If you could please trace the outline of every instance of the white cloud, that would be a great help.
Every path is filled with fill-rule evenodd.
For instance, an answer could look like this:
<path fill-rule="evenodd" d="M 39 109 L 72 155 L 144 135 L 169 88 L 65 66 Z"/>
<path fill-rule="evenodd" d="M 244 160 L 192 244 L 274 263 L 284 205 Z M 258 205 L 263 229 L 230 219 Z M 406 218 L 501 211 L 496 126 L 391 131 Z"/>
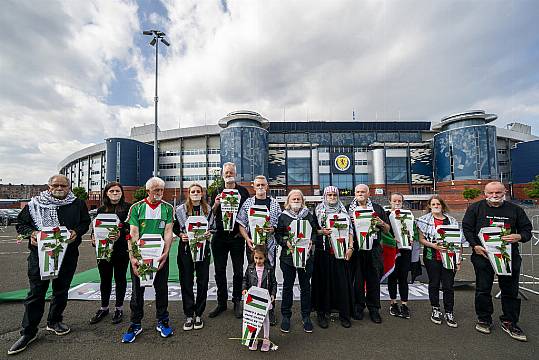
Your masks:
<path fill-rule="evenodd" d="M 0 143 L 1 179 L 13 182 L 44 182 L 65 155 L 110 136 L 128 136 L 130 126 L 153 121 L 154 71 L 153 55 L 143 59 L 142 51 L 152 54 L 149 48 L 140 49 L 135 44 L 142 28 L 157 26 L 167 33 L 172 47 L 160 47 L 159 98 L 159 121 L 161 129 L 198 125 L 203 121 L 214 123 L 231 110 L 252 109 L 272 120 L 281 121 L 285 112 L 287 120 L 350 120 L 353 108 L 359 120 L 427 120 L 435 122 L 449 114 L 477 108 L 499 114 L 498 127 L 514 121 L 529 123 L 539 133 L 538 51 L 539 25 L 535 18 L 539 5 L 531 0 L 452 1 L 326 0 L 314 3 L 308 0 L 284 1 L 228 0 L 225 13 L 220 1 L 162 0 L 168 14 L 142 11 L 142 27 L 137 16 L 137 4 L 131 1 L 48 1 L 46 6 L 37 6 L 29 0 L 6 3 L 0 17 L 0 29 L 5 34 L 0 55 Z M 149 100 L 141 106 L 112 106 L 106 104 L 118 65 L 135 69 L 140 93 L 137 97 Z"/>

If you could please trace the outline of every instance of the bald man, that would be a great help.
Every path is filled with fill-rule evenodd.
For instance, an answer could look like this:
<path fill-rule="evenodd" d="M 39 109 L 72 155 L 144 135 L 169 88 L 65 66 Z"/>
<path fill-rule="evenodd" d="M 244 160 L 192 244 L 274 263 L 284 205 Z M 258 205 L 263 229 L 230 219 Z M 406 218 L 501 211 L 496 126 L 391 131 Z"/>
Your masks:
<path fill-rule="evenodd" d="M 484 334 L 490 334 L 492 329 L 492 322 L 493 306 L 491 292 L 495 273 L 488 259 L 486 250 L 481 244 L 478 234 L 482 228 L 499 224 L 510 225 L 511 231 L 509 235 L 505 235 L 501 238 L 511 244 L 512 272 L 511 276 L 498 276 L 498 281 L 501 292 L 502 313 L 500 317 L 502 329 L 514 339 L 521 341 L 527 341 L 527 337 L 517 324 L 519 319 L 521 301 L 518 295 L 521 260 L 518 243 L 524 243 L 531 239 L 532 224 L 522 208 L 505 200 L 506 190 L 503 184 L 499 182 L 490 182 L 485 187 L 484 193 L 485 199 L 472 204 L 468 207 L 463 220 L 463 231 L 466 238 L 473 250 L 471 260 L 474 267 L 476 277 L 475 308 L 477 319 L 475 329 Z"/>

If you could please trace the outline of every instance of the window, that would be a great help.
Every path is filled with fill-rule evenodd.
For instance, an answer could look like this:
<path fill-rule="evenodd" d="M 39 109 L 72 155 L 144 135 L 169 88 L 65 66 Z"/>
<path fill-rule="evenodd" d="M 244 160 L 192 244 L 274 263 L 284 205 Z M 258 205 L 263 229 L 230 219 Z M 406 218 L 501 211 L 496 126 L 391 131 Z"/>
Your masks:
<path fill-rule="evenodd" d="M 359 146 L 367 146 L 375 142 L 376 140 L 376 133 L 374 132 L 363 132 L 361 133 L 354 133 L 354 145 Z"/>
<path fill-rule="evenodd" d="M 355 184 L 368 184 L 369 180 L 369 176 L 368 173 L 356 173 L 355 176 Z"/>
<path fill-rule="evenodd" d="M 329 166 L 330 164 L 330 160 L 319 160 L 319 166 Z"/>
<path fill-rule="evenodd" d="M 387 181 L 388 184 L 403 183 L 408 183 L 408 178 L 407 157 L 386 157 L 386 163 L 385 165 Z"/>
<path fill-rule="evenodd" d="M 358 159 L 354 160 L 354 164 L 360 166 L 368 165 L 368 160 L 365 159 L 361 160 L 356 160 Z"/>
<path fill-rule="evenodd" d="M 420 132 L 400 132 L 399 134 L 400 142 L 422 142 L 422 137 Z"/>
<path fill-rule="evenodd" d="M 354 150 L 354 152 L 358 153 L 367 152 L 368 152 L 368 148 L 366 147 L 355 147 Z"/>
<path fill-rule="evenodd" d="M 291 158 L 287 160 L 288 175 L 288 185 L 310 185 L 311 183 L 310 158 Z"/>
<path fill-rule="evenodd" d="M 309 143 L 308 137 L 306 133 L 287 133 L 289 134 L 285 134 L 285 139 L 286 143 Z"/>
<path fill-rule="evenodd" d="M 332 133 L 331 138 L 332 136 L 332 144 L 335 145 L 345 145 L 352 146 L 354 143 L 354 138 L 353 133 L 348 132 L 346 133 Z"/>
<path fill-rule="evenodd" d="M 329 147 L 318 147 L 318 152 L 321 153 L 329 153 Z"/>
<path fill-rule="evenodd" d="M 284 139 L 284 134 L 280 133 L 269 133 L 268 136 L 268 142 L 271 143 L 278 144 L 282 144 L 285 142 Z"/>
<path fill-rule="evenodd" d="M 321 190 L 330 185 L 330 174 L 319 174 L 319 185 Z"/>
<path fill-rule="evenodd" d="M 499 155 L 503 155 L 507 154 L 507 149 L 498 149 L 497 152 Z"/>
<path fill-rule="evenodd" d="M 379 132 L 381 133 L 377 133 L 377 141 L 380 142 L 398 142 L 399 136 L 399 134 L 398 133 L 388 132 Z"/>
<path fill-rule="evenodd" d="M 338 189 L 339 187 L 340 195 L 343 196 L 348 196 L 353 194 L 353 175 L 351 174 L 332 174 L 332 185 L 337 187 Z"/>
<path fill-rule="evenodd" d="M 311 133 L 309 134 L 309 138 L 310 142 L 314 144 L 318 144 L 323 146 L 326 145 L 330 145 L 331 141 L 329 140 L 331 140 L 329 132 L 327 133 Z"/>

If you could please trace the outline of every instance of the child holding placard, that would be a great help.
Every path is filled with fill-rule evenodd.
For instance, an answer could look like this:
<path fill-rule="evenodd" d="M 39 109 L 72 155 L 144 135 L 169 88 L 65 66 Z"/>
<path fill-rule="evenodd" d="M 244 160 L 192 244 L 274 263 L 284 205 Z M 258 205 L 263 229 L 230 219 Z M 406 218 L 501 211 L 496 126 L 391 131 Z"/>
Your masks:
<path fill-rule="evenodd" d="M 275 299 L 277 288 L 277 283 L 274 270 L 267 260 L 266 247 L 262 245 L 256 245 L 252 253 L 253 262 L 249 264 L 246 270 L 243 281 L 243 289 L 242 294 L 245 295 L 250 287 L 255 286 L 268 290 L 271 296 L 272 304 Z M 271 342 L 269 339 L 269 331 L 270 327 L 268 314 L 266 316 L 263 325 L 264 336 L 261 348 L 261 352 L 268 352 L 271 346 Z M 258 341 L 255 340 L 249 348 L 251 350 L 256 351 L 258 346 Z M 270 303 L 270 310 L 272 305 Z"/>

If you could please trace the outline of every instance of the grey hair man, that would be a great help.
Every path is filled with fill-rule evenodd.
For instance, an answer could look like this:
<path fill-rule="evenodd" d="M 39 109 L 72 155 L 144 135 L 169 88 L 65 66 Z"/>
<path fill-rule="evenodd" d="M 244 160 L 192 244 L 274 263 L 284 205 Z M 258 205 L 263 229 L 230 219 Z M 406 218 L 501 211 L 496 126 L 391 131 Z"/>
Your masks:
<path fill-rule="evenodd" d="M 68 291 L 77 266 L 78 256 L 78 247 L 81 243 L 82 237 L 88 230 L 91 222 L 85 202 L 75 197 L 70 188 L 69 178 L 58 173 L 49 178 L 47 190 L 32 198 L 19 215 L 16 230 L 22 236 L 29 239 L 28 246 L 30 253 L 28 257 L 28 277 L 30 285 L 30 290 L 24 302 L 25 310 L 22 323 L 21 338 L 15 342 L 9 350 L 7 354 L 15 354 L 25 350 L 28 345 L 37 338 L 39 324 L 44 312 L 46 294 L 51 280 L 47 279 L 41 280 L 38 251 L 38 237 L 41 230 L 46 230 L 64 227 L 69 230 L 68 244 L 64 251 L 63 260 L 57 277 L 52 280 L 53 297 L 50 304 L 46 329 L 58 335 L 64 335 L 70 332 L 70 327 L 63 323 L 63 312 L 67 305 Z"/>

